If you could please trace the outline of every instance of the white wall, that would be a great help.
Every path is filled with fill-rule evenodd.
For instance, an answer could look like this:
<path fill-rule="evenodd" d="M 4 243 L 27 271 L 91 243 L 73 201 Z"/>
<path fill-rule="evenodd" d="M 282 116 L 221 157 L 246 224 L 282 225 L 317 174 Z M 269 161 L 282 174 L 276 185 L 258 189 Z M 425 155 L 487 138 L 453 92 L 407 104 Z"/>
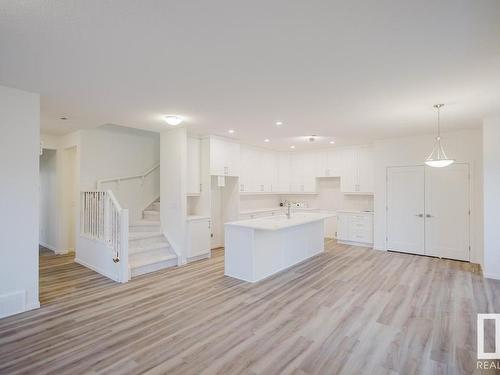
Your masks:
<path fill-rule="evenodd" d="M 386 250 L 386 168 L 391 166 L 422 165 L 424 161 L 432 150 L 434 143 L 434 135 L 429 135 L 382 140 L 374 142 L 375 172 L 375 193 L 374 208 L 375 214 L 374 219 L 375 223 L 374 231 L 375 249 Z M 448 156 L 456 159 L 457 162 L 470 162 L 471 171 L 471 262 L 483 264 L 483 206 L 482 163 L 482 131 L 478 130 L 466 130 L 443 134 L 443 145 Z"/>
<path fill-rule="evenodd" d="M 483 124 L 483 145 L 484 205 L 484 272 L 486 277 L 500 279 L 500 117 L 485 120 Z"/>
<path fill-rule="evenodd" d="M 0 173 L 1 177 L 0 196 L 0 317 L 6 316 L 39 307 L 38 288 L 39 185 L 40 119 L 39 95 L 5 87 L 0 85 L 0 133 L 2 134 L 0 152 Z"/>
<path fill-rule="evenodd" d="M 180 264 L 186 263 L 186 241 L 187 195 L 187 133 L 185 128 L 180 128 L 165 131 L 160 134 L 161 153 L 160 154 L 160 202 L 161 207 L 160 211 L 161 223 L 162 229 L 170 244 L 178 256 Z"/>
<path fill-rule="evenodd" d="M 159 147 L 160 138 L 158 133 L 110 125 L 106 125 L 95 129 L 81 132 L 80 179 L 80 190 L 95 189 L 97 181 L 110 178 L 142 174 L 159 162 L 160 154 Z M 160 173 L 158 168 L 142 181 L 138 179 L 106 183 L 101 186 L 102 189 L 111 189 L 123 207 L 129 209 L 130 222 L 132 223 L 141 218 L 142 210 L 159 197 Z"/>
<path fill-rule="evenodd" d="M 39 241 L 41 245 L 50 249 L 57 252 L 59 230 L 58 225 L 58 205 L 57 176 L 57 154 L 56 150 L 43 149 L 43 153 L 40 157 L 40 198 Z"/>

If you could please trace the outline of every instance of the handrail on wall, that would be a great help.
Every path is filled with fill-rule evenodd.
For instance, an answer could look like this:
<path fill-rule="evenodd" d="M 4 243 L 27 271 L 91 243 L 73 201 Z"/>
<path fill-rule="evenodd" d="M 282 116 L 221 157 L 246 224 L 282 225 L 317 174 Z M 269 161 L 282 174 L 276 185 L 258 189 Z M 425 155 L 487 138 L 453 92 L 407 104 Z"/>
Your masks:
<path fill-rule="evenodd" d="M 102 184 L 105 183 L 109 182 L 113 182 L 115 181 L 119 183 L 120 181 L 133 179 L 137 179 L 141 178 L 144 182 L 145 177 L 146 177 L 161 166 L 159 162 L 142 174 L 126 176 L 118 177 L 103 179 L 97 181 L 97 188 L 100 189 Z"/>

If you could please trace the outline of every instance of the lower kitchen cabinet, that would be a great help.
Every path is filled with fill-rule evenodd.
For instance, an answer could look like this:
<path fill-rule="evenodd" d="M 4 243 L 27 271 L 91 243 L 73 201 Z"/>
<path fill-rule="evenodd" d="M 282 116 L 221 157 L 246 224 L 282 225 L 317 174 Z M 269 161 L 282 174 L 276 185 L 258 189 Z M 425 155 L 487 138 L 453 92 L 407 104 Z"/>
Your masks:
<path fill-rule="evenodd" d="M 371 212 L 337 211 L 337 238 L 340 243 L 352 244 L 356 245 L 372 247 L 373 245 L 373 213 Z"/>
<path fill-rule="evenodd" d="M 188 217 L 187 224 L 187 261 L 190 261 L 210 257 L 211 253 L 210 221 L 210 218 L 201 216 Z"/>

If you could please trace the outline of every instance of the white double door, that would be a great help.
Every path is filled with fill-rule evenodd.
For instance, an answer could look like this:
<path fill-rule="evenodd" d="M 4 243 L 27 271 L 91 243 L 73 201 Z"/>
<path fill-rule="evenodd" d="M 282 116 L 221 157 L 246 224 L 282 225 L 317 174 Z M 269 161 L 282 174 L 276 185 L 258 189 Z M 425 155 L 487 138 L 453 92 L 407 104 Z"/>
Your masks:
<path fill-rule="evenodd" d="M 469 165 L 465 163 L 456 163 L 444 168 L 433 168 L 424 166 L 390 167 L 387 172 L 387 249 L 395 251 L 469 261 L 469 229 L 470 213 L 469 190 Z"/>

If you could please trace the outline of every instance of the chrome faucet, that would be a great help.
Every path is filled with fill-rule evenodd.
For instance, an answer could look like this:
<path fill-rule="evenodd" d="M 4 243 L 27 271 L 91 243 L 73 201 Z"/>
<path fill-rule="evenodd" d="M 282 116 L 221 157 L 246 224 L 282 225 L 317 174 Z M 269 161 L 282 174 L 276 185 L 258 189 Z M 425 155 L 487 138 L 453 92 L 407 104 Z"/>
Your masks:
<path fill-rule="evenodd" d="M 291 217 L 291 210 L 292 202 L 288 201 L 286 202 L 287 208 L 287 214 L 286 212 L 287 219 L 290 219 Z"/>

